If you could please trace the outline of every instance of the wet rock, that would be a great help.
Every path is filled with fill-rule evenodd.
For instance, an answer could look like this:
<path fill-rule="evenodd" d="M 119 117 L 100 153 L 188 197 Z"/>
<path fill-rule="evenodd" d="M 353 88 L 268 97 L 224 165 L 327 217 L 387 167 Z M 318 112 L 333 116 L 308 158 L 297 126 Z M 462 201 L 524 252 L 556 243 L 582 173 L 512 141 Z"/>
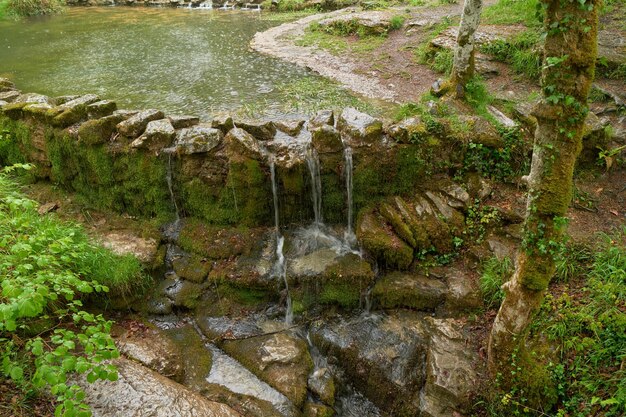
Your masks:
<path fill-rule="evenodd" d="M 169 379 L 137 363 L 124 359 L 118 359 L 112 363 L 117 367 L 119 377 L 118 381 L 98 381 L 92 384 L 87 383 L 82 377 L 77 383 L 84 389 L 86 396 L 84 401 L 90 406 L 94 417 L 105 417 L 112 416 L 127 417 L 147 415 L 158 417 L 241 417 L 241 415 L 226 405 L 207 400 L 200 395 Z"/>
<path fill-rule="evenodd" d="M 321 154 L 337 152 L 342 152 L 343 146 L 340 133 L 334 127 L 325 124 L 311 130 L 313 147 Z"/>
<path fill-rule="evenodd" d="M 114 116 L 119 116 L 124 120 L 125 120 L 137 114 L 141 111 L 137 110 L 119 109 L 120 110 L 115 110 L 113 113 Z"/>
<path fill-rule="evenodd" d="M 1 78 L 0 76 L 0 93 L 3 92 L 7 91 L 16 90 L 15 85 L 13 82 L 6 78 Z"/>
<path fill-rule="evenodd" d="M 113 101 L 109 100 L 101 100 L 87 105 L 87 114 L 90 119 L 94 119 L 103 117 L 111 115 L 117 108 L 117 104 Z"/>
<path fill-rule="evenodd" d="M 111 141 L 117 133 L 117 129 L 116 127 L 120 122 L 124 120 L 124 117 L 120 115 L 112 115 L 97 119 L 89 120 L 79 126 L 77 133 L 80 141 L 89 145 L 93 145 L 105 143 Z"/>
<path fill-rule="evenodd" d="M 303 405 L 307 395 L 307 384 L 308 376 L 312 368 L 312 361 L 305 341 L 287 333 L 278 333 L 274 334 L 239 340 L 230 340 L 224 341 L 222 348 L 241 363 L 254 374 L 287 397 L 298 409 Z"/>
<path fill-rule="evenodd" d="M 33 93 L 26 93 L 20 95 L 12 101 L 15 103 L 33 103 L 46 104 L 51 106 L 55 104 L 53 100 L 49 97 L 44 95 Z"/>
<path fill-rule="evenodd" d="M 347 135 L 352 139 L 369 143 L 373 143 L 382 139 L 382 123 L 380 120 L 359 111 L 349 107 L 344 109 L 337 122 L 337 129 L 342 133 Z"/>
<path fill-rule="evenodd" d="M 245 130 L 258 140 L 263 141 L 268 141 L 273 139 L 275 135 L 277 130 L 274 122 L 270 121 L 262 121 L 258 122 L 237 122 L 237 127 Z"/>
<path fill-rule="evenodd" d="M 199 117 L 195 116 L 181 115 L 175 115 L 173 116 L 169 116 L 167 117 L 174 128 L 175 129 L 179 129 L 191 127 L 199 124 Z M 211 126 L 214 127 L 216 126 Z"/>
<path fill-rule="evenodd" d="M 360 215 L 357 222 L 356 233 L 358 239 L 362 244 L 364 249 L 370 253 L 383 264 L 390 268 L 407 269 L 413 260 L 413 249 L 401 239 L 395 235 L 381 218 L 370 212 Z"/>
<path fill-rule="evenodd" d="M 407 274 L 399 272 L 392 272 L 381 279 L 376 283 L 373 289 L 372 294 L 376 303 L 385 309 L 389 309 L 406 307 L 418 310 L 433 310 L 443 303 L 447 286 L 441 281 L 417 274 Z"/>
<path fill-rule="evenodd" d="M 98 96 L 91 94 L 87 94 L 66 102 L 57 106 L 60 109 L 64 111 L 68 110 L 71 111 L 84 111 L 87 105 L 97 102 L 99 100 Z"/>
<path fill-rule="evenodd" d="M 334 126 L 335 122 L 334 118 L 334 114 L 332 110 L 321 110 L 316 113 L 316 115 L 310 119 L 309 124 L 309 128 L 316 128 L 321 126 L 326 125 Z"/>
<path fill-rule="evenodd" d="M 174 146 L 177 153 L 188 155 L 200 153 L 205 153 L 210 151 L 217 147 L 223 139 L 223 135 L 221 131 L 217 129 L 200 125 L 179 130 L 176 135 L 176 141 Z"/>
<path fill-rule="evenodd" d="M 305 121 L 303 120 L 289 120 L 285 121 L 274 122 L 278 130 L 287 134 L 295 137 L 299 135 L 304 125 Z"/>
<path fill-rule="evenodd" d="M 204 386 L 205 380 L 210 371 L 212 363 L 212 352 L 205 346 L 205 342 L 197 332 L 192 324 L 186 324 L 184 325 L 178 325 L 162 331 L 168 343 L 174 346 L 178 355 L 183 372 L 181 372 L 182 380 L 178 381 L 195 391 L 201 391 Z"/>
<path fill-rule="evenodd" d="M 425 124 L 417 117 L 413 117 L 404 120 L 401 122 L 393 125 L 388 128 L 388 133 L 396 142 L 405 144 L 412 143 L 417 143 L 424 139 L 428 134 Z"/>
<path fill-rule="evenodd" d="M 176 134 L 176 131 L 168 119 L 163 119 L 159 120 L 153 120 L 148 123 L 144 132 L 140 137 L 136 139 L 131 143 L 131 147 L 136 148 L 148 148 L 154 150 L 158 150 L 170 146 L 174 139 Z"/>
<path fill-rule="evenodd" d="M 337 361 L 358 390 L 364 393 L 368 398 L 382 409 L 394 415 L 419 415 L 419 392 L 424 380 L 423 368 L 426 360 L 426 350 L 428 343 L 428 332 L 422 316 L 417 313 L 402 311 L 398 311 L 388 315 L 363 313 L 359 316 L 331 322 L 317 322 L 313 324 L 311 331 L 312 340 L 322 353 Z"/>
<path fill-rule="evenodd" d="M 117 129 L 121 135 L 131 138 L 135 138 L 142 134 L 150 121 L 163 119 L 164 115 L 162 111 L 150 109 L 142 111 L 131 116 L 127 119 L 117 125 Z"/>
<path fill-rule="evenodd" d="M 193 255 L 191 256 L 185 256 L 174 259 L 172 263 L 174 271 L 178 276 L 184 279 L 198 283 L 202 283 L 207 277 L 211 269 L 211 262 L 197 256 Z"/>
<path fill-rule="evenodd" d="M 332 406 L 335 402 L 335 383 L 332 374 L 328 368 L 324 367 L 324 368 L 317 369 L 309 376 L 308 381 L 309 390 L 317 396 L 325 404 Z"/>
<path fill-rule="evenodd" d="M 180 279 L 180 278 L 174 275 L 165 279 L 158 288 L 158 292 L 161 292 L 167 296 L 172 302 L 173 306 L 184 307 L 184 308 L 193 309 L 198 305 L 198 301 L 205 287 L 199 284 L 189 281 Z"/>
<path fill-rule="evenodd" d="M 256 321 L 253 317 L 237 318 L 203 316 L 199 315 L 195 320 L 205 336 L 210 340 L 217 341 L 226 339 L 241 338 L 246 338 L 254 336 L 258 336 L 263 333 L 262 329 L 258 326 Z"/>
<path fill-rule="evenodd" d="M 426 382 L 420 394 L 421 399 L 420 410 L 425 417 L 448 417 L 459 411 L 463 411 L 469 404 L 471 390 L 475 388 L 478 378 L 473 366 L 475 359 L 472 351 L 468 347 L 459 325 L 452 319 L 437 319 L 430 317 L 425 317 L 426 322 L 430 330 L 431 338 L 427 355 L 426 370 Z"/>
<path fill-rule="evenodd" d="M 137 361 L 156 372 L 166 377 L 174 380 L 178 382 L 182 382 L 184 373 L 184 369 L 178 351 L 178 347 L 157 328 L 151 326 L 134 329 L 131 325 L 131 329 L 124 329 L 115 339 L 116 345 L 121 354 L 129 358 Z"/>
<path fill-rule="evenodd" d="M 232 160 L 238 161 L 246 159 L 251 159 L 260 160 L 265 159 L 258 141 L 249 133 L 245 130 L 240 128 L 234 128 L 229 131 L 224 140 L 228 156 Z"/>
<path fill-rule="evenodd" d="M 4 92 L 0 92 L 0 100 L 1 100 L 7 103 L 12 102 L 18 97 L 21 95 L 21 92 L 16 90 L 11 90 Z"/>

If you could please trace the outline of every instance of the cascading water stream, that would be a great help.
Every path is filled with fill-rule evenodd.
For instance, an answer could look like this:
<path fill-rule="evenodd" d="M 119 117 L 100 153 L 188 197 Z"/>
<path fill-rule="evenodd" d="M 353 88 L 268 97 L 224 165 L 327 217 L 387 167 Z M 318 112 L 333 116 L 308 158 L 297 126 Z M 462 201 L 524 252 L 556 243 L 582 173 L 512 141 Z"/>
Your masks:
<path fill-rule="evenodd" d="M 353 220 L 353 156 L 351 147 L 345 145 L 344 150 L 345 172 L 345 177 L 347 196 L 347 228 L 344 237 L 344 241 L 349 247 L 353 247 L 356 243 L 356 237 L 352 228 Z"/>
<path fill-rule="evenodd" d="M 280 232 L 279 214 L 278 195 L 278 190 L 275 169 L 274 157 L 270 157 L 270 170 L 272 186 L 276 240 L 277 244 L 276 249 L 276 262 L 273 269 L 274 276 L 283 278 L 286 290 L 286 304 L 285 325 L 291 325 L 293 321 L 293 314 L 292 301 L 290 295 L 287 277 L 287 271 L 285 259 L 283 251 L 284 243 L 284 238 Z"/>

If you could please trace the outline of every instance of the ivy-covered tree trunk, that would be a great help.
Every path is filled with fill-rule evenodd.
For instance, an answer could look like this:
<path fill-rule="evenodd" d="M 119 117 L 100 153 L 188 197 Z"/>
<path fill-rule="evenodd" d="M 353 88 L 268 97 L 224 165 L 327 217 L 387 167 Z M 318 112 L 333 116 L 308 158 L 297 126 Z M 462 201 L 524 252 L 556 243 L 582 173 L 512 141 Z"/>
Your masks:
<path fill-rule="evenodd" d="M 448 90 L 454 92 L 458 98 L 463 98 L 466 84 L 473 76 L 475 68 L 475 33 L 479 25 L 482 7 L 482 0 L 465 0 L 463 11 L 457 38 L 457 44 L 454 53 L 453 67 L 449 83 Z"/>
<path fill-rule="evenodd" d="M 597 29 L 599 0 L 542 0 L 545 18 L 544 64 L 542 74 L 542 100 L 533 111 L 538 123 L 536 130 L 531 169 L 528 179 L 529 188 L 523 242 L 517 259 L 516 268 L 511 280 L 504 285 L 505 297 L 494 323 L 489 342 L 489 369 L 493 374 L 507 369 L 516 350 L 523 348 L 527 330 L 542 301 L 555 270 L 554 256 L 560 244 L 560 238 L 566 223 L 565 216 L 570 202 L 575 161 L 582 148 L 582 137 L 584 122 L 588 112 L 587 99 L 594 75 L 597 46 Z"/>

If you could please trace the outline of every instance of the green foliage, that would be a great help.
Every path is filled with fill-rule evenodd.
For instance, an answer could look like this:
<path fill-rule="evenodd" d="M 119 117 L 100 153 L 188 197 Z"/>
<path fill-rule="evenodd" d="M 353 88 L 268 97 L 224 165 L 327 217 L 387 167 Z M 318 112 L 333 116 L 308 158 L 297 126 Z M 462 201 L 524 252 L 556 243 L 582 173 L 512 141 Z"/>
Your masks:
<path fill-rule="evenodd" d="M 523 32 L 508 40 L 499 39 L 483 45 L 479 48 L 482 52 L 491 55 L 499 61 L 510 64 L 514 71 L 527 77 L 533 79 L 538 79 L 541 74 L 542 59 L 541 48 L 541 37 L 539 31 L 531 29 Z"/>
<path fill-rule="evenodd" d="M 561 295 L 546 297 L 534 331 L 546 336 L 557 345 L 560 362 L 555 368 L 554 378 L 559 388 L 559 399 L 558 416 L 582 417 L 591 415 L 622 416 L 626 411 L 626 369 L 623 365 L 626 352 L 626 227 L 614 235 L 605 235 L 599 249 L 593 256 L 585 285 L 582 289 L 565 290 Z"/>
<path fill-rule="evenodd" d="M 109 285 L 116 290 L 140 279 L 142 274 L 138 261 L 119 257 L 90 243 L 86 235 L 79 227 L 63 224 L 51 216 L 39 216 L 36 203 L 20 194 L 9 174 L 16 166 L 5 169 L 0 175 L 0 333 L 0 374 L 11 380 L 25 391 L 46 389 L 55 397 L 58 405 L 55 412 L 57 416 L 90 416 L 88 408 L 82 401 L 84 393 L 79 386 L 69 381 L 69 376 L 74 373 L 84 373 L 89 383 L 101 379 L 116 380 L 117 374 L 115 367 L 102 362 L 119 356 L 110 334 L 111 322 L 84 309 L 82 300 L 90 294 L 109 292 Z"/>
<path fill-rule="evenodd" d="M 573 242 L 569 242 L 560 246 L 560 248 L 554 258 L 556 267 L 556 271 L 552 281 L 557 282 L 564 282 L 566 283 L 586 275 L 589 270 L 590 264 L 593 260 L 593 254 L 590 248 L 585 244 Z"/>
<path fill-rule="evenodd" d="M 522 134 L 516 127 L 511 129 L 499 129 L 504 138 L 504 146 L 500 148 L 494 148 L 485 146 L 481 144 L 470 142 L 465 154 L 463 166 L 460 173 L 473 172 L 477 172 L 484 176 L 495 180 L 504 182 L 511 181 L 521 173 L 525 171 L 529 162 L 524 148 Z"/>
<path fill-rule="evenodd" d="M 501 260 L 495 257 L 492 257 L 485 262 L 480 280 L 480 286 L 483 299 L 486 308 L 491 309 L 499 307 L 504 297 L 504 293 L 500 287 L 511 278 L 513 271 L 513 264 L 510 258 L 506 257 Z"/>
<path fill-rule="evenodd" d="M 54 14 L 61 12 L 64 8 L 65 4 L 65 0 L 6 0 L 5 13 L 17 17 L 27 17 Z M 3 6 L 0 4 L 0 17 L 2 17 L 2 12 Z"/>
<path fill-rule="evenodd" d="M 500 216 L 498 210 L 494 207 L 481 205 L 479 200 L 476 200 L 473 205 L 468 208 L 463 233 L 471 242 L 481 243 L 484 239 L 489 227 L 495 227 L 500 221 Z"/>

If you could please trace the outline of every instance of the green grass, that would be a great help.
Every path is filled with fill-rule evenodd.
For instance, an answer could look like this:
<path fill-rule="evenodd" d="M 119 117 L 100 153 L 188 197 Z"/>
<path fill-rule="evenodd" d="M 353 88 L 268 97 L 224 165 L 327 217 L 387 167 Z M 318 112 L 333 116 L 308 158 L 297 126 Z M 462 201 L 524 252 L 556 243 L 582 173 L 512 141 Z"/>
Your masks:
<path fill-rule="evenodd" d="M 532 27 L 537 28 L 542 26 L 542 19 L 541 14 L 537 15 L 539 0 L 500 0 L 499 2 L 484 9 L 481 16 L 481 24 L 505 25 L 518 24 L 523 24 L 528 27 Z"/>
<path fill-rule="evenodd" d="M 504 298 L 504 294 L 501 288 L 502 285 L 511 278 L 513 271 L 513 264 L 509 257 L 501 260 L 495 257 L 493 257 L 486 261 L 483 267 L 483 272 L 480 278 L 480 287 L 484 303 L 487 309 L 498 308 Z"/>
<path fill-rule="evenodd" d="M 535 80 L 539 78 L 541 73 L 542 60 L 541 47 L 541 36 L 539 30 L 535 29 L 529 29 L 509 39 L 503 40 L 496 40 L 480 47 L 481 52 L 488 54 L 492 56 L 499 61 L 510 64 L 513 69 L 516 73 L 524 75 L 531 79 Z"/>
<path fill-rule="evenodd" d="M 0 18 L 11 16 L 18 18 L 53 14 L 62 12 L 66 4 L 64 0 L 0 0 Z"/>

